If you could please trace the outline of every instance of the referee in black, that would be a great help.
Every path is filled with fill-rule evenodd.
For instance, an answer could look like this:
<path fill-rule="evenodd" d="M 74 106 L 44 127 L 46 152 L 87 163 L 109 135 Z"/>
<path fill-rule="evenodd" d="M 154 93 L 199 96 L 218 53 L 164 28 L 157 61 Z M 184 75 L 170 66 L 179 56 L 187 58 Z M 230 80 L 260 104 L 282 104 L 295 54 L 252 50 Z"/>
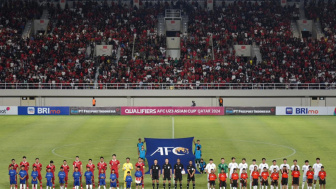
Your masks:
<path fill-rule="evenodd" d="M 170 163 L 169 165 L 169 160 L 167 159 L 165 159 L 165 163 L 162 168 L 163 182 L 163 188 L 165 189 L 166 184 L 166 180 L 168 180 L 169 184 L 169 189 L 171 188 L 171 181 L 172 171 L 172 167 Z"/>
<path fill-rule="evenodd" d="M 175 189 L 177 189 L 177 181 L 179 181 L 180 187 L 180 189 L 182 189 L 182 170 L 184 170 L 183 165 L 180 163 L 180 159 L 177 159 L 177 162 L 174 167 L 174 171 L 175 185 Z"/>
<path fill-rule="evenodd" d="M 189 184 L 191 180 L 193 183 L 193 189 L 195 189 L 195 174 L 194 176 L 196 168 L 195 167 L 193 164 L 193 160 L 192 162 L 190 159 L 189 164 L 187 167 L 188 176 L 187 181 L 187 189 L 189 189 Z"/>
<path fill-rule="evenodd" d="M 152 183 L 153 189 L 155 189 L 155 181 L 156 183 L 157 189 L 159 188 L 159 184 L 160 170 L 160 166 L 157 164 L 158 162 L 155 158 L 154 163 L 151 167 L 150 172 L 150 174 L 152 179 Z"/>

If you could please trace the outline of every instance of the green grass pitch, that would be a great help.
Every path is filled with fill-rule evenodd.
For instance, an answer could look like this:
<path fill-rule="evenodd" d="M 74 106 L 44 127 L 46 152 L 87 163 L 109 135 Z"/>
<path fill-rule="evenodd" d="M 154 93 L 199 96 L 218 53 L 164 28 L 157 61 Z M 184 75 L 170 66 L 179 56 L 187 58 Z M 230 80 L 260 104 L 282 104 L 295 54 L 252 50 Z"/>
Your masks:
<path fill-rule="evenodd" d="M 125 158 L 129 156 L 133 165 L 137 159 L 136 145 L 138 137 L 167 138 L 172 138 L 172 117 L 138 116 L 0 116 L 0 156 L 1 160 L 0 165 L 0 188 L 9 188 L 8 174 L 7 167 L 13 157 L 19 164 L 23 155 L 27 156 L 30 166 L 38 156 L 44 168 L 53 159 L 58 171 L 63 159 L 67 159 L 71 166 L 76 154 L 80 156 L 84 166 L 91 157 L 96 165 L 100 156 L 104 156 L 107 163 L 115 152 L 122 165 L 125 161 Z M 194 137 L 201 140 L 203 157 L 207 161 L 210 157 L 215 160 L 216 166 L 220 161 L 220 157 L 225 157 L 227 164 L 232 156 L 236 157 L 239 164 L 244 156 L 247 160 L 248 165 L 254 157 L 258 165 L 261 161 L 264 156 L 270 166 L 272 159 L 277 159 L 280 165 L 283 157 L 287 157 L 291 166 L 293 159 L 297 159 L 301 167 L 307 158 L 312 166 L 316 157 L 320 157 L 327 173 L 327 188 L 331 188 L 336 185 L 336 171 L 335 167 L 336 131 L 336 117 L 326 116 L 216 116 L 174 116 L 175 138 L 188 137 Z M 196 188 L 206 188 L 206 175 L 196 175 Z M 149 176 L 145 176 L 145 187 L 151 187 Z M 183 184 L 185 189 L 186 176 L 184 176 Z M 69 186 L 72 186 L 72 178 L 70 178 Z M 45 169 L 41 175 L 45 177 Z"/>

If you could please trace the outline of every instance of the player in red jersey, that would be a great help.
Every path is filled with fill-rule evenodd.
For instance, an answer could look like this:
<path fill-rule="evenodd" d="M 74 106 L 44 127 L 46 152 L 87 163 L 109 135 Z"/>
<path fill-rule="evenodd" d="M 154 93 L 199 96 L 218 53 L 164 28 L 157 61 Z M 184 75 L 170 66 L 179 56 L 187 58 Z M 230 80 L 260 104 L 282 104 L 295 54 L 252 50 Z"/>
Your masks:
<path fill-rule="evenodd" d="M 19 165 L 17 163 L 16 165 L 15 159 L 12 159 L 11 162 L 11 164 L 9 164 L 8 170 L 10 170 L 10 168 L 13 164 L 13 170 L 15 170 L 18 174 L 18 169 Z M 17 184 L 15 184 L 16 189 L 17 188 Z M 16 181 L 17 179 L 17 174 L 16 176 Z"/>
<path fill-rule="evenodd" d="M 258 166 L 255 166 L 253 171 L 251 175 L 253 180 L 253 181 L 252 185 L 253 189 L 257 189 L 258 187 L 258 181 L 260 174 L 259 176 Z"/>
<path fill-rule="evenodd" d="M 38 177 L 37 178 L 39 181 L 40 185 L 40 189 L 42 189 L 42 177 L 41 173 L 42 169 L 42 165 L 39 161 L 39 158 L 37 158 L 36 157 L 35 162 L 33 165 L 34 168 L 35 166 L 38 173 Z"/>
<path fill-rule="evenodd" d="M 119 179 L 118 181 L 119 176 L 118 171 L 120 167 L 120 163 L 119 160 L 116 159 L 116 154 L 114 154 L 112 155 L 112 159 L 109 163 L 109 166 L 111 170 L 111 174 L 113 169 L 114 170 L 117 177 L 117 189 L 119 189 Z"/>
<path fill-rule="evenodd" d="M 327 175 L 325 169 L 324 171 L 324 166 L 321 166 L 321 172 L 320 170 L 318 174 L 319 180 L 320 189 L 322 189 L 323 186 L 323 189 L 325 189 L 326 181 L 326 177 Z"/>
<path fill-rule="evenodd" d="M 27 189 L 29 189 L 29 182 L 28 184 L 29 178 L 29 164 L 26 160 L 26 156 L 23 156 L 23 160 L 20 164 L 20 168 L 23 164 L 24 166 L 24 170 L 26 170 L 27 171 L 26 182 Z"/>
<path fill-rule="evenodd" d="M 227 176 L 223 167 L 221 170 L 221 172 L 218 177 L 219 177 L 219 188 L 221 189 L 225 189 L 226 187 L 226 182 Z"/>
<path fill-rule="evenodd" d="M 53 160 L 51 160 L 49 165 L 46 166 L 46 170 L 47 172 L 49 168 L 50 168 L 53 175 L 52 181 L 53 187 L 55 189 L 55 181 L 54 183 L 55 179 L 55 170 L 56 170 Z"/>
<path fill-rule="evenodd" d="M 144 173 L 145 165 L 142 158 L 141 159 L 139 156 L 138 161 L 135 165 L 135 167 L 140 167 L 140 171 L 142 172 L 141 182 L 142 180 L 142 188 L 144 188 L 144 179 L 145 171 Z"/>
<path fill-rule="evenodd" d="M 268 185 L 268 181 L 269 173 L 267 168 L 265 167 L 264 166 L 263 171 L 261 174 L 261 185 L 262 189 L 264 189 L 265 185 L 266 187 L 266 189 L 267 189 Z"/>
<path fill-rule="evenodd" d="M 241 188 L 246 189 L 247 187 L 247 183 L 248 175 L 245 168 L 243 168 L 241 175 L 240 173 L 240 178 Z"/>
<path fill-rule="evenodd" d="M 73 172 L 75 172 L 75 168 L 78 167 L 78 173 L 79 171 L 81 175 L 80 178 L 80 182 L 81 188 L 83 188 L 82 185 L 82 176 L 83 174 L 82 169 L 83 171 L 82 167 L 82 163 L 79 159 L 79 156 L 76 156 L 76 158 L 74 162 L 73 163 Z"/>
<path fill-rule="evenodd" d="M 92 174 L 92 182 L 93 188 L 95 188 L 95 184 L 94 175 L 95 166 L 92 162 L 92 159 L 89 159 L 89 161 L 87 165 L 86 164 L 86 168 L 90 168 L 89 169 Z"/>
<path fill-rule="evenodd" d="M 309 169 L 306 174 L 307 178 L 307 181 L 308 189 L 312 189 L 312 185 L 314 177 L 314 172 L 311 165 L 310 167 L 309 165 Z"/>
<path fill-rule="evenodd" d="M 273 185 L 273 189 L 274 188 L 278 189 L 278 182 L 279 176 L 279 172 L 277 172 L 277 168 L 274 168 L 272 173 L 271 176 L 271 189 Z"/>
<path fill-rule="evenodd" d="M 299 182 L 300 172 L 298 168 L 298 166 L 295 166 L 293 171 L 292 172 L 291 176 L 292 174 L 293 185 L 294 189 L 298 189 L 299 187 Z"/>
<path fill-rule="evenodd" d="M 106 175 L 107 164 L 104 162 L 104 157 L 100 157 L 100 161 L 97 165 L 97 169 L 99 170 L 98 173 L 98 187 L 100 187 L 99 184 L 100 183 L 99 180 L 99 176 L 101 172 L 102 169 L 104 171 L 102 172 Z"/>
<path fill-rule="evenodd" d="M 237 172 L 237 168 L 234 168 L 233 172 L 231 176 L 231 185 L 233 189 L 237 189 L 238 185 L 239 175 Z"/>
<path fill-rule="evenodd" d="M 68 175 L 70 168 L 67 164 L 67 162 L 68 161 L 64 160 L 62 165 L 61 166 L 63 169 L 66 175 L 65 180 L 65 189 L 67 189 L 68 179 Z"/>

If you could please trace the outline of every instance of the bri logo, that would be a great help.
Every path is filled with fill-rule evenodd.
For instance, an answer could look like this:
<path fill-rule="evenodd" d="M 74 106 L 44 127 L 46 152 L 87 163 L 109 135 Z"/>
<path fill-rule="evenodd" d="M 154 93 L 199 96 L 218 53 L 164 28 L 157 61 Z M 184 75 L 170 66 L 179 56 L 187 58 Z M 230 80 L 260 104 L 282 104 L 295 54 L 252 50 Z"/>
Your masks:
<path fill-rule="evenodd" d="M 176 155 L 181 156 L 188 154 L 189 154 L 189 149 L 184 147 L 158 147 L 157 150 L 152 153 L 151 156 L 155 155 L 156 153 L 160 153 L 161 156 L 168 156 L 170 152 L 171 153 L 172 153 Z"/>
<path fill-rule="evenodd" d="M 293 108 L 291 107 L 286 107 L 286 114 L 293 114 Z"/>
<path fill-rule="evenodd" d="M 33 107 L 28 107 L 27 110 L 27 114 L 31 115 L 35 114 L 35 108 Z"/>

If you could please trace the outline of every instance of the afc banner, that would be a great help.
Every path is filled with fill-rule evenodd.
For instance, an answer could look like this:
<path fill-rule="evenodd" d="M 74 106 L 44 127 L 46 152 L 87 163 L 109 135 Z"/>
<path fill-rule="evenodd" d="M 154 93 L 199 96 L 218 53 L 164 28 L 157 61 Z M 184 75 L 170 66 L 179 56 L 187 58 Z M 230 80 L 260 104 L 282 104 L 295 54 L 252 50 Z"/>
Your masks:
<path fill-rule="evenodd" d="M 121 115 L 224 115 L 224 107 L 132 107 L 128 106 L 130 107 L 121 107 Z"/>
<path fill-rule="evenodd" d="M 171 164 L 173 168 L 176 163 L 177 159 L 180 159 L 185 171 L 186 172 L 187 172 L 186 168 L 189 164 L 190 159 L 193 163 L 194 165 L 195 157 L 193 151 L 192 144 L 193 146 L 193 137 L 188 138 L 168 139 L 145 138 L 146 144 L 146 158 L 148 162 L 149 170 L 146 174 L 149 174 L 151 166 L 154 164 L 154 159 L 158 160 L 158 164 L 161 168 L 161 170 L 165 162 L 166 157 L 167 158 L 169 159 L 169 163 Z M 199 174 L 199 173 L 196 169 L 196 173 Z"/>

